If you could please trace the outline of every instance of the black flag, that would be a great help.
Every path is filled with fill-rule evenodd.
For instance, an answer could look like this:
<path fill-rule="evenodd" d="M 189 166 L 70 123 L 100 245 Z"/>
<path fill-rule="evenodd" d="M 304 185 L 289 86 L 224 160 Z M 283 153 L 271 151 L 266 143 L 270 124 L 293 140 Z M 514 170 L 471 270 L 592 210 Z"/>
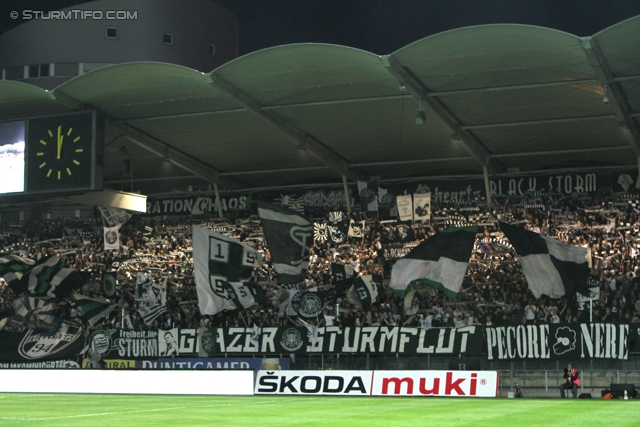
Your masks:
<path fill-rule="evenodd" d="M 313 223 L 298 213 L 280 206 L 273 205 L 258 201 L 258 212 L 275 269 L 278 274 L 279 282 L 286 284 L 298 283 L 304 280 L 309 262 L 309 249 L 313 242 Z"/>
<path fill-rule="evenodd" d="M 244 310 L 249 308 L 254 305 L 261 303 L 265 298 L 265 292 L 263 288 L 258 285 L 252 284 L 248 282 L 242 283 L 230 283 L 225 281 L 223 284 L 227 292 L 228 297 L 234 304 L 237 310 Z"/>
<path fill-rule="evenodd" d="M 382 292 L 382 277 L 379 275 L 364 275 L 356 278 L 353 283 L 354 289 L 361 304 L 365 311 L 370 309 L 371 304 L 375 303 Z"/>

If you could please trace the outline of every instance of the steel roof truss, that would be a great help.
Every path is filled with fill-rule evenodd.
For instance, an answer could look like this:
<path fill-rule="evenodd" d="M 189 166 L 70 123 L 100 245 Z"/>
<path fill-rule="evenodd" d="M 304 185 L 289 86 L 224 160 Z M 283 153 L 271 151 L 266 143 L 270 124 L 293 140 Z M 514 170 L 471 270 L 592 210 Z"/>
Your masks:
<path fill-rule="evenodd" d="M 212 83 L 215 87 L 227 93 L 233 97 L 247 109 L 272 124 L 295 141 L 300 147 L 305 149 L 313 156 L 324 163 L 339 174 L 344 175 L 354 180 L 366 180 L 367 178 L 364 174 L 349 168 L 348 162 L 330 149 L 317 139 L 297 127 L 273 111 L 263 107 L 260 103 L 234 85 L 215 73 L 211 74 Z"/>
<path fill-rule="evenodd" d="M 588 58 L 589 63 L 593 69 L 599 82 L 605 87 L 605 95 L 615 114 L 626 138 L 633 150 L 636 156 L 640 157 L 640 133 L 631 116 L 631 110 L 627 102 L 622 88 L 611 71 L 606 59 L 595 38 L 589 37 L 582 38 L 582 46 Z"/>
<path fill-rule="evenodd" d="M 458 117 L 452 112 L 437 98 L 432 96 L 427 87 L 409 68 L 404 66 L 399 60 L 392 56 L 383 56 L 382 60 L 385 67 L 395 79 L 416 97 L 416 99 L 425 102 L 445 123 L 459 138 L 466 151 L 482 166 L 488 166 L 490 162 L 490 155 L 474 134 L 466 130 Z"/>

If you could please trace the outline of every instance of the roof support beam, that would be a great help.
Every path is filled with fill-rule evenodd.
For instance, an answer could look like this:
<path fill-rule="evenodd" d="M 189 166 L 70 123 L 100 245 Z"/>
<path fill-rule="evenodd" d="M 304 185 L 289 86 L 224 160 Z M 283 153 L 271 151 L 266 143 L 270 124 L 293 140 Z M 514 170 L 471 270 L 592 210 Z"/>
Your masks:
<path fill-rule="evenodd" d="M 474 158 L 470 157 L 431 158 L 427 159 L 416 159 L 392 161 L 378 162 L 354 163 L 349 166 L 356 167 L 381 166 L 389 166 L 422 163 L 429 163 L 452 162 L 471 160 Z M 250 175 L 276 173 L 305 172 L 305 171 L 324 170 L 329 169 L 329 166 L 311 166 L 309 167 L 288 168 L 280 169 L 273 169 L 249 171 L 238 171 L 222 172 L 217 175 L 221 176 L 227 176 Z"/>
<path fill-rule="evenodd" d="M 184 153 L 173 148 L 168 144 L 162 141 L 121 122 L 117 123 L 111 117 L 96 109 L 104 116 L 107 123 L 124 137 L 128 140 L 156 155 L 168 159 L 170 162 L 192 174 L 201 178 L 210 183 L 219 183 L 218 171 L 209 165 L 205 164 L 194 158 Z M 94 109 L 94 107 L 85 104 L 67 95 L 63 92 L 55 89 L 52 93 L 52 97 L 74 110 L 85 110 Z M 233 187 L 238 183 L 231 183 Z"/>
<path fill-rule="evenodd" d="M 249 175 L 262 174 L 279 173 L 283 173 L 302 172 L 318 170 L 326 170 L 331 168 L 325 165 L 326 166 L 312 166 L 306 167 L 286 168 L 278 169 L 256 170 L 245 171 L 227 172 L 219 173 L 219 176 L 226 176 Z"/>
<path fill-rule="evenodd" d="M 110 123 L 111 126 L 119 132 L 129 141 L 158 156 L 166 159 L 177 166 L 210 183 L 219 183 L 218 171 L 210 166 L 205 164 L 194 158 L 172 147 L 168 144 L 158 139 L 144 133 L 130 126 L 120 123 L 118 124 Z"/>
<path fill-rule="evenodd" d="M 402 95 L 396 95 L 346 99 L 323 101 L 303 102 L 297 103 L 281 104 L 266 106 L 261 106 L 263 111 L 304 107 L 328 106 L 346 104 L 394 100 L 413 97 L 409 93 Z M 125 120 L 120 120 L 115 123 L 123 122 L 142 121 L 140 120 L 150 121 L 189 117 L 211 116 L 214 115 L 234 113 L 243 113 L 248 110 L 245 108 L 236 108 L 232 109 L 188 113 L 180 113 L 155 116 L 130 118 Z"/>
<path fill-rule="evenodd" d="M 169 181 L 173 181 L 191 179 L 195 179 L 194 175 L 184 175 L 182 176 L 168 176 L 148 178 L 119 179 L 115 180 L 105 180 L 103 184 L 127 184 L 131 182 L 154 182 Z"/>
<path fill-rule="evenodd" d="M 616 117 L 613 113 L 608 115 L 587 116 L 579 117 L 572 117 L 553 119 L 545 119 L 525 121 L 494 123 L 462 126 L 464 129 L 470 130 L 477 129 L 509 127 L 535 125 L 542 125 L 560 123 L 579 122 L 593 120 L 602 120 L 615 119 Z M 492 158 L 496 157 L 494 154 Z"/>
<path fill-rule="evenodd" d="M 621 86 L 616 80 L 595 38 L 590 37 L 582 38 L 582 45 L 589 62 L 595 73 L 599 82 L 603 85 L 605 90 L 603 102 L 608 102 L 611 106 L 617 118 L 619 124 L 624 130 L 625 137 L 632 148 L 636 156 L 640 156 L 640 133 L 634 121 L 630 115 L 632 111 L 627 101 Z"/>
<path fill-rule="evenodd" d="M 630 150 L 631 148 L 626 145 L 621 146 L 596 147 L 592 148 L 570 149 L 563 150 L 545 151 L 518 153 L 496 154 L 492 155 L 492 158 L 513 158 L 547 155 L 581 154 L 582 153 L 596 152 L 615 151 L 619 151 Z"/>
<path fill-rule="evenodd" d="M 476 88 L 449 91 L 435 92 L 431 92 L 429 96 L 434 97 L 438 97 L 454 95 L 478 93 L 504 91 L 517 90 L 536 89 L 572 85 L 579 85 L 596 84 L 598 83 L 597 79 L 584 79 L 582 80 L 570 80 L 554 82 L 517 85 Z"/>
<path fill-rule="evenodd" d="M 421 159 L 399 160 L 395 161 L 375 162 L 370 162 L 353 164 L 353 166 L 359 167 L 382 166 L 388 166 L 409 164 L 424 163 L 456 162 L 461 161 L 473 160 L 473 158 L 469 156 L 470 157 L 457 157 L 437 158 Z"/>
<path fill-rule="evenodd" d="M 349 168 L 347 160 L 343 158 L 313 136 L 305 132 L 274 112 L 265 108 L 256 100 L 249 95 L 214 72 L 211 75 L 212 84 L 218 89 L 229 94 L 250 111 L 273 125 L 288 136 L 302 148 L 306 149 L 310 154 L 327 165 L 341 175 L 345 175 L 351 179 L 356 180 L 366 180 L 367 178 L 364 174 Z"/>
<path fill-rule="evenodd" d="M 622 76 L 614 77 L 613 81 L 616 82 L 620 82 L 634 80 L 640 79 L 640 75 L 629 75 L 627 76 Z"/>
<path fill-rule="evenodd" d="M 490 155 L 474 134 L 464 129 L 463 124 L 457 116 L 446 107 L 442 101 L 431 95 L 427 87 L 409 68 L 404 66 L 401 62 L 391 55 L 381 57 L 383 64 L 390 74 L 398 81 L 400 85 L 404 85 L 408 91 L 412 93 L 416 99 L 425 102 L 445 123 L 460 139 L 460 141 L 467 152 L 482 166 L 488 166 L 490 162 Z"/>

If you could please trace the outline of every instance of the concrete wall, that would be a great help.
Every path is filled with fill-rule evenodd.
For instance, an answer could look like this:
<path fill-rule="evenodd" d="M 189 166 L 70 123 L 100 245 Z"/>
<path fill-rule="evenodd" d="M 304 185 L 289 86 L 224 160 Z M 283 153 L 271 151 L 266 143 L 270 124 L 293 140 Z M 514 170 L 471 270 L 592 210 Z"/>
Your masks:
<path fill-rule="evenodd" d="M 97 20 L 90 14 L 81 20 L 81 12 L 73 12 L 73 19 L 33 19 L 0 36 L 0 69 L 4 69 L 5 79 L 20 72 L 19 67 L 40 64 L 55 64 L 52 70 L 58 77 L 28 78 L 25 82 L 51 89 L 81 72 L 111 64 L 140 61 L 154 61 L 178 64 L 204 72 L 208 72 L 238 56 L 238 22 L 230 10 L 210 0 L 139 0 L 135 2 L 123 0 L 101 0 L 70 7 L 63 11 L 102 11 L 106 17 L 106 11 L 121 11 L 136 19 Z M 117 38 L 106 38 L 106 27 L 117 27 Z M 163 42 L 163 33 L 173 34 L 173 45 Z M 215 54 L 211 55 L 209 45 L 215 45 Z"/>

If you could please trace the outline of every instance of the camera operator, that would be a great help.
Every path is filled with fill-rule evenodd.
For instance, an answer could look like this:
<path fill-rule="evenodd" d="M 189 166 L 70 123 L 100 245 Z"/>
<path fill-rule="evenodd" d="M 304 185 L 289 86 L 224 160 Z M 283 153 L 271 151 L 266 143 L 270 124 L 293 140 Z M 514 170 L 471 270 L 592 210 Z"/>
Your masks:
<path fill-rule="evenodd" d="M 573 363 L 569 363 L 567 367 L 564 370 L 564 374 L 565 382 L 559 385 L 560 392 L 561 398 L 565 398 L 565 389 L 571 389 L 574 398 L 578 397 L 577 396 L 577 392 L 579 385 L 580 387 L 579 371 L 573 367 Z"/>

